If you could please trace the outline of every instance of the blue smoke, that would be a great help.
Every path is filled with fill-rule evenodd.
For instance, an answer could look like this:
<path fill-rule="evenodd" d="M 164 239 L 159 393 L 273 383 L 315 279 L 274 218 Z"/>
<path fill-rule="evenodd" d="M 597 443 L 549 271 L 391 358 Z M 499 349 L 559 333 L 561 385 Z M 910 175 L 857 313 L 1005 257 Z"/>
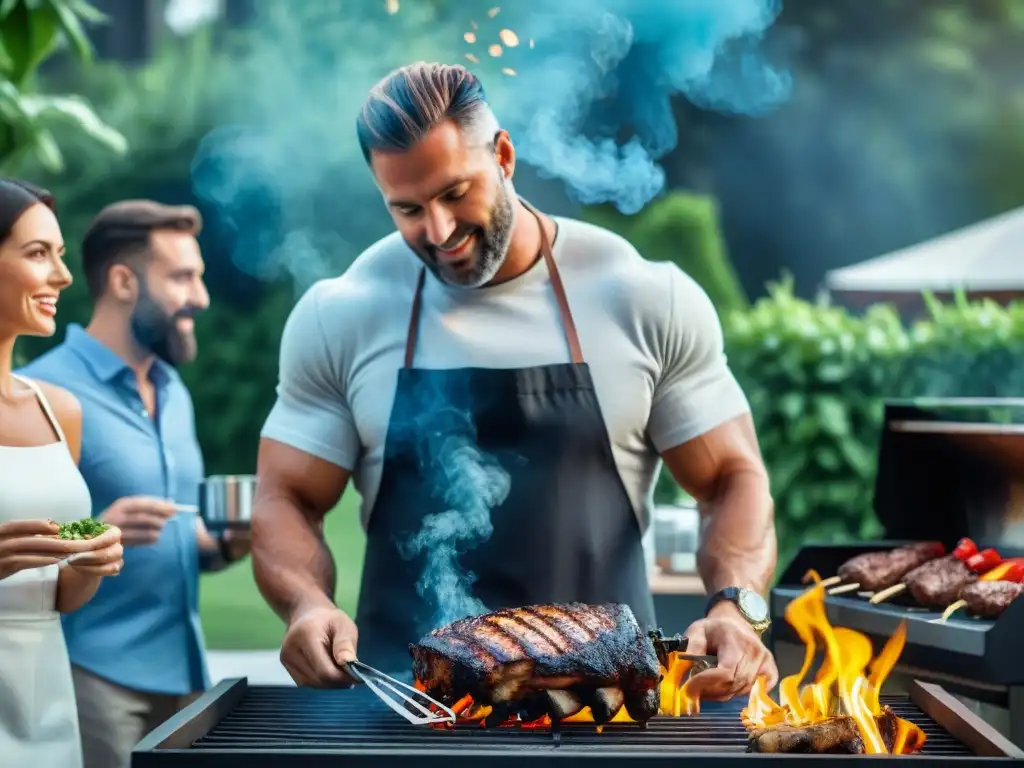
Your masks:
<path fill-rule="evenodd" d="M 477 575 L 465 569 L 458 559 L 460 554 L 473 549 L 489 539 L 493 532 L 491 510 L 503 504 L 510 491 L 510 475 L 496 458 L 481 451 L 477 445 L 477 434 L 469 406 L 472 395 L 468 386 L 445 387 L 444 370 L 434 375 L 428 374 L 415 393 L 416 403 L 399 405 L 389 435 L 388 453 L 416 456 L 420 475 L 425 479 L 429 495 L 443 510 L 425 515 L 420 530 L 396 542 L 402 556 L 408 560 L 423 556 L 423 565 L 416 586 L 417 592 L 433 609 L 433 615 L 423 632 L 464 617 L 487 612 L 487 608 L 472 592 Z M 422 500 L 409 500 L 414 505 Z"/>
<path fill-rule="evenodd" d="M 781 11 L 781 0 L 560 0 L 543 12 L 524 12 L 519 4 L 476 26 L 474 43 L 463 48 L 478 60 L 486 83 L 503 77 L 497 110 L 502 123 L 509 128 L 520 157 L 544 176 L 562 180 L 579 202 L 586 204 L 613 202 L 624 214 L 636 213 L 662 190 L 666 176 L 657 161 L 677 147 L 678 133 L 672 106 L 673 97 L 682 96 L 701 108 L 723 113 L 761 115 L 781 104 L 791 94 L 791 76 L 770 63 L 760 49 L 764 36 Z M 520 42 L 494 58 L 487 50 L 502 39 L 501 30 L 512 28 Z"/>
<path fill-rule="evenodd" d="M 490 16 L 488 3 L 464 0 L 439 16 L 425 1 L 401 0 L 401 12 L 389 17 L 383 0 L 348 5 L 331 0 L 307 0 L 301 4 L 265 2 L 245 48 L 233 57 L 215 116 L 217 127 L 200 144 L 193 163 L 194 192 L 214 209 L 209 214 L 235 230 L 234 262 L 240 270 L 265 280 L 290 276 L 300 293 L 314 280 L 341 272 L 368 245 L 394 228 L 355 143 L 354 118 L 370 86 L 394 67 L 419 59 L 464 63 L 481 76 L 499 119 L 510 130 L 522 161 L 547 178 L 559 180 L 572 198 L 583 204 L 610 202 L 627 214 L 638 211 L 664 188 L 665 174 L 659 162 L 679 141 L 671 100 L 681 96 L 706 109 L 733 114 L 761 115 L 787 99 L 792 77 L 771 64 L 760 49 L 780 10 L 780 0 L 521 0 Z M 520 38 L 517 47 L 502 44 L 500 31 L 511 28 Z M 500 58 L 487 53 L 493 44 L 503 45 Z M 472 46 L 462 38 L 468 31 L 477 36 Z"/>

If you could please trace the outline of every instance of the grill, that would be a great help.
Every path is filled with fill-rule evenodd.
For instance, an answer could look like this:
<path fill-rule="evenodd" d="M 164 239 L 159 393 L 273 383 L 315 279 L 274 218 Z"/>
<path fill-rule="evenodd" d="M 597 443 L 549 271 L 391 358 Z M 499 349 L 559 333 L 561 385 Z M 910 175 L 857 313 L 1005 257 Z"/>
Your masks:
<path fill-rule="evenodd" d="M 980 548 L 994 547 L 1005 557 L 1024 555 L 1024 399 L 923 399 L 886 403 L 873 508 L 886 533 L 884 540 L 839 546 L 809 545 L 802 548 L 781 576 L 770 597 L 772 640 L 802 644 L 784 619 L 785 606 L 806 588 L 800 581 L 809 568 L 826 578 L 835 574 L 842 562 L 862 552 L 886 550 L 921 539 L 942 541 L 949 552 L 961 537 L 971 537 Z M 915 608 L 904 595 L 874 606 L 863 596 L 851 594 L 827 597 L 827 613 L 830 623 L 860 631 L 881 643 L 893 633 L 902 620 L 908 621 L 907 642 L 895 671 L 942 684 L 947 689 L 1010 710 L 1010 740 L 1024 747 L 1024 664 L 1020 664 L 1020 643 L 1024 633 L 1024 600 L 1017 600 L 995 621 L 981 621 L 959 613 L 942 623 L 931 623 L 942 613 Z"/>
<path fill-rule="evenodd" d="M 390 766 L 406 760 L 424 768 L 520 764 L 566 766 L 613 760 L 620 766 L 679 765 L 681 761 L 696 765 L 749 765 L 749 761 L 795 759 L 791 756 L 746 754 L 746 730 L 739 721 L 739 703 L 694 717 L 652 719 L 646 728 L 625 724 L 607 725 L 600 734 L 592 725 L 564 725 L 556 731 L 509 728 L 486 729 L 472 724 L 441 731 L 409 725 L 380 703 L 365 689 L 317 691 L 286 686 L 249 686 L 245 679 L 225 680 L 145 738 L 133 752 L 131 768 L 236 768 L 331 766 Z M 922 753 L 914 757 L 892 756 L 892 760 L 952 761 L 961 766 L 1024 761 L 1022 753 L 937 686 L 917 685 L 909 696 L 884 696 L 882 701 L 926 731 L 927 742 Z M 801 756 L 801 761 L 832 761 L 836 755 Z"/>

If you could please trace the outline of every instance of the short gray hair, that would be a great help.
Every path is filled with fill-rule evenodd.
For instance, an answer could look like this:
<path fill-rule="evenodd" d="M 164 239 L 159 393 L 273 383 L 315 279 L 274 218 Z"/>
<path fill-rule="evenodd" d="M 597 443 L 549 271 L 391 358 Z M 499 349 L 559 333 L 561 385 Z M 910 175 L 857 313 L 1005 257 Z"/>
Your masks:
<path fill-rule="evenodd" d="M 364 159 L 370 164 L 372 151 L 404 151 L 415 145 L 430 130 L 446 120 L 453 120 L 469 136 L 471 143 L 485 146 L 493 142 L 500 128 L 498 121 L 486 100 L 484 89 L 478 78 L 463 66 L 424 62 L 417 62 L 394 70 L 372 87 L 357 120 L 357 134 Z"/>

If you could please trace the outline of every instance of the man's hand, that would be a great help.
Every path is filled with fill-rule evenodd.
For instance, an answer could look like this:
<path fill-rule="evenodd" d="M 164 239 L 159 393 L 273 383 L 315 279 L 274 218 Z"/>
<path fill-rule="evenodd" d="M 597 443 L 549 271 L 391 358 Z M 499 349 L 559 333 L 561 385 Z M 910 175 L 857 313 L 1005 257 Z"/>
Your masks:
<path fill-rule="evenodd" d="M 718 660 L 718 666 L 693 676 L 687 691 L 705 700 L 722 701 L 748 694 L 759 676 L 765 675 L 768 691 L 778 682 L 778 670 L 770 653 L 759 637 L 731 603 L 720 603 L 706 618 L 694 622 L 685 633 L 688 640 L 686 653 L 697 655 L 716 655 Z"/>
<path fill-rule="evenodd" d="M 98 517 L 101 521 L 115 526 L 121 530 L 121 543 L 126 546 L 150 545 L 156 542 L 168 520 L 176 514 L 176 507 L 170 501 L 150 497 L 137 496 L 118 499 Z"/>
<path fill-rule="evenodd" d="M 332 606 L 317 606 L 296 614 L 289 626 L 282 643 L 280 660 L 297 685 L 318 688 L 332 688 L 350 685 L 356 682 L 341 665 L 356 659 L 358 632 L 355 624 L 347 614 Z"/>

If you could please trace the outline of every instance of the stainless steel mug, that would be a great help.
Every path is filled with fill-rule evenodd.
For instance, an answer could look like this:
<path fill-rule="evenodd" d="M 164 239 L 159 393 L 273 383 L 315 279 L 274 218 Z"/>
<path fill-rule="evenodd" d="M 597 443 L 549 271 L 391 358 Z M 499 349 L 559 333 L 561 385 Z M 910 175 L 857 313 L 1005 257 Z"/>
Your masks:
<path fill-rule="evenodd" d="M 216 475 L 205 478 L 200 484 L 199 503 L 199 513 L 207 528 L 212 531 L 223 531 L 229 529 L 246 529 L 250 527 L 257 480 L 256 475 Z"/>

